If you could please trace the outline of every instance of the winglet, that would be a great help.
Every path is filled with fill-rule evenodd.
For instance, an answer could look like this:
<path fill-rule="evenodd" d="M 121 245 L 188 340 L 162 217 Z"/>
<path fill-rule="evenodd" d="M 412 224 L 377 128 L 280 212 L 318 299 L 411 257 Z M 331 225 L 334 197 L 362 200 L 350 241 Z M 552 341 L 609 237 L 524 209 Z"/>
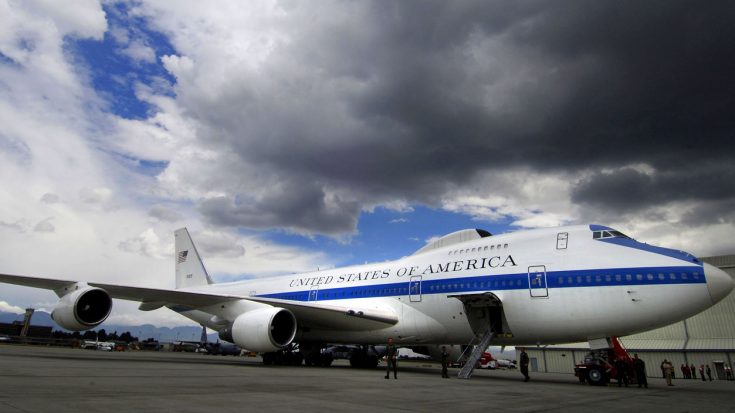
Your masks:
<path fill-rule="evenodd" d="M 176 289 L 211 284 L 213 283 L 205 268 L 190 236 L 186 228 L 182 228 L 174 231 L 175 239 L 175 247 Z"/>

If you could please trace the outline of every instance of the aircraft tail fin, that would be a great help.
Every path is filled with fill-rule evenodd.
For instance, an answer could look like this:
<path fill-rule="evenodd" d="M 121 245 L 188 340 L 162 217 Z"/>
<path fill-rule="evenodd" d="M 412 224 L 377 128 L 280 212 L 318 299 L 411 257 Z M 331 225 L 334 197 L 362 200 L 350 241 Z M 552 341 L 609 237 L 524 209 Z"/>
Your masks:
<path fill-rule="evenodd" d="M 175 289 L 197 286 L 212 284 L 213 283 L 206 270 L 198 252 L 186 228 L 182 228 L 174 231 L 175 239 L 175 256 L 176 282 Z"/>

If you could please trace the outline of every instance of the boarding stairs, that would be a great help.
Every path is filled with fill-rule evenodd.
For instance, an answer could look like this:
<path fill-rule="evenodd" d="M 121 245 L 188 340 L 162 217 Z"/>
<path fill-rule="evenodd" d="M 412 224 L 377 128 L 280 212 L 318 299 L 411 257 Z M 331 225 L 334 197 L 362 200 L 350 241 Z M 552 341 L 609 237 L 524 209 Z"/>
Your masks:
<path fill-rule="evenodd" d="M 495 334 L 492 328 L 488 328 L 477 344 L 472 347 L 472 341 L 465 351 L 465 353 L 471 349 L 472 350 L 458 374 L 458 378 L 465 379 L 469 379 L 473 372 L 477 363 L 480 359 L 483 353 L 487 348 L 489 344 L 495 336 Z M 478 339 L 477 335 L 473 341 L 479 340 Z M 466 355 L 463 353 L 460 359 L 461 359 Z"/>

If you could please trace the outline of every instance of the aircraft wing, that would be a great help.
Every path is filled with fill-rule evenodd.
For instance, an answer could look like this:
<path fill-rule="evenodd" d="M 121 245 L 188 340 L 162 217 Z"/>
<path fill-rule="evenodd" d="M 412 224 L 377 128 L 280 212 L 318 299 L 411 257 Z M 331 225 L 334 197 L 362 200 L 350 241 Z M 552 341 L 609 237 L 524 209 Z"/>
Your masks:
<path fill-rule="evenodd" d="M 89 286 L 101 288 L 108 292 L 112 298 L 143 302 L 158 302 L 168 304 L 176 304 L 196 308 L 212 305 L 231 300 L 245 298 L 233 295 L 211 294 L 175 290 L 125 286 L 93 282 L 87 282 Z M 75 280 L 54 279 L 4 274 L 0 274 L 0 282 L 57 291 L 71 284 L 79 282 Z"/>
<path fill-rule="evenodd" d="M 141 302 L 141 310 L 149 310 L 170 305 L 182 306 L 193 309 L 197 309 L 235 300 L 248 300 L 288 309 L 295 315 L 300 326 L 315 328 L 357 330 L 366 330 L 386 327 L 398 322 L 398 317 L 390 308 L 372 307 L 339 306 L 277 299 L 189 291 L 126 286 L 93 282 L 86 282 L 89 286 L 101 288 L 114 298 Z M 8 274 L 0 274 L 0 282 L 56 291 L 80 281 L 14 275 Z"/>

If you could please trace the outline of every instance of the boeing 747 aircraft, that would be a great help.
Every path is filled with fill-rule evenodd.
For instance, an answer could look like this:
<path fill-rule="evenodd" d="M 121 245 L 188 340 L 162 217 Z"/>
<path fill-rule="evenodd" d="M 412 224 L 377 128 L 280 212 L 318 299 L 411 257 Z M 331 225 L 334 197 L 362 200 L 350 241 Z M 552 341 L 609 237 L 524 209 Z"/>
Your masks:
<path fill-rule="evenodd" d="M 482 351 L 491 342 L 495 345 L 525 345 L 588 341 L 632 334 L 674 323 L 705 310 L 727 296 L 734 287 L 731 276 L 685 252 L 652 246 L 635 240 L 611 228 L 598 225 L 582 225 L 557 228 L 531 230 L 493 236 L 485 230 L 469 229 L 452 233 L 430 243 L 409 256 L 393 261 L 262 279 L 213 284 L 186 229 L 175 230 L 175 289 L 159 289 L 63 279 L 0 274 L 0 282 L 50 289 L 61 297 L 51 316 L 61 326 L 70 330 L 90 329 L 102 323 L 112 311 L 112 298 L 138 301 L 143 311 L 166 307 L 220 333 L 221 337 L 249 350 L 265 353 L 264 361 L 272 360 L 271 355 L 296 342 L 310 359 L 325 343 L 382 344 L 391 336 L 398 344 L 431 348 L 444 344 L 468 344 L 478 339 Z"/>

